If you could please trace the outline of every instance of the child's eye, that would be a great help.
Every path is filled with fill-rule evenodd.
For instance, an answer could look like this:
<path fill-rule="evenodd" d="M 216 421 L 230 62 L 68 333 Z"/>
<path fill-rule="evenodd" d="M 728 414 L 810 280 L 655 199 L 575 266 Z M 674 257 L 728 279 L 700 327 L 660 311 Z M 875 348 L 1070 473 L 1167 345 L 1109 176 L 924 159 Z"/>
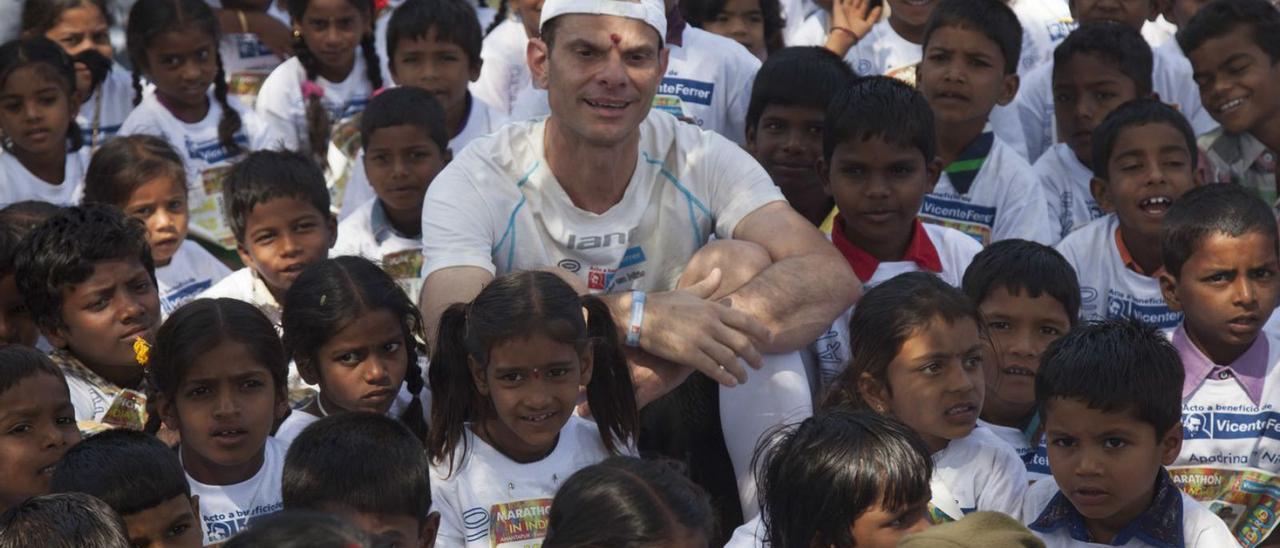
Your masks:
<path fill-rule="evenodd" d="M 202 386 L 198 386 L 187 391 L 186 396 L 192 398 L 196 398 L 208 395 L 212 392 L 209 388 Z"/>
<path fill-rule="evenodd" d="M 993 321 L 988 324 L 989 329 L 997 330 L 1001 331 L 1010 329 L 1010 323 L 1002 321 Z"/>
<path fill-rule="evenodd" d="M 1105 92 L 1095 92 L 1095 99 L 1099 101 L 1107 101 L 1112 99 L 1116 97 L 1115 93 Z"/>
<path fill-rule="evenodd" d="M 187 531 L 191 527 L 187 524 L 180 524 L 166 531 L 165 536 L 168 538 L 175 538 L 181 535 Z"/>
<path fill-rule="evenodd" d="M 547 378 L 560 378 L 568 375 L 569 371 L 569 367 L 556 367 L 550 369 L 547 374 Z"/>
<path fill-rule="evenodd" d="M 265 383 L 260 380 L 256 379 L 249 379 L 241 382 L 241 387 L 245 389 L 254 389 L 262 387 Z"/>
<path fill-rule="evenodd" d="M 514 383 L 524 380 L 524 376 L 523 373 L 516 372 L 513 372 L 500 375 L 497 378 L 502 381 Z"/>
<path fill-rule="evenodd" d="M 963 363 L 966 369 L 972 370 L 981 367 L 982 363 L 982 358 L 979 356 L 971 356 L 966 358 Z"/>
<path fill-rule="evenodd" d="M 203 62 L 209 60 L 211 57 L 211 53 L 209 49 L 203 49 L 198 52 L 196 56 L 197 60 Z"/>
<path fill-rule="evenodd" d="M 1246 62 L 1242 62 L 1227 67 L 1227 71 L 1231 74 L 1238 74 L 1245 71 L 1250 65 Z"/>
<path fill-rule="evenodd" d="M 1064 93 L 1058 93 L 1054 94 L 1053 101 L 1056 103 L 1065 103 L 1069 104 L 1074 100 L 1074 96 L 1072 94 Z"/>
<path fill-rule="evenodd" d="M 1060 437 L 1053 439 L 1049 442 L 1054 446 L 1066 448 L 1073 447 L 1076 445 L 1076 441 L 1074 438 L 1064 437 Z"/>
<path fill-rule="evenodd" d="M 179 212 L 185 209 L 185 203 L 180 200 L 174 200 L 165 205 L 170 212 Z"/>
<path fill-rule="evenodd" d="M 361 361 L 359 356 L 353 352 L 349 352 L 338 355 L 335 359 L 336 363 L 351 365 L 359 363 Z"/>
<path fill-rule="evenodd" d="M 1041 334 L 1052 336 L 1057 336 L 1061 335 L 1061 331 L 1057 328 L 1052 326 L 1041 326 L 1040 329 Z"/>
<path fill-rule="evenodd" d="M 73 426 L 77 423 L 73 416 L 65 416 L 63 417 L 59 417 L 55 419 L 55 424 L 61 426 L 65 426 L 69 425 Z"/>
<path fill-rule="evenodd" d="M 109 303 L 109 299 L 106 297 L 99 297 L 90 303 L 88 309 L 92 311 L 100 311 L 106 308 L 107 304 Z"/>
<path fill-rule="evenodd" d="M 21 434 L 29 432 L 32 428 L 31 425 L 23 423 L 24 424 L 18 424 L 9 429 L 8 434 Z"/>
<path fill-rule="evenodd" d="M 1260 269 L 1255 269 L 1250 272 L 1251 276 L 1256 279 L 1269 279 L 1275 276 L 1275 271 L 1269 268 L 1258 268 Z"/>
<path fill-rule="evenodd" d="M 388 343 L 383 346 L 383 351 L 387 353 L 394 353 L 398 351 L 402 347 L 402 343 L 397 341 Z"/>
<path fill-rule="evenodd" d="M 1104 448 L 1111 449 L 1117 449 L 1125 447 L 1128 443 L 1126 441 L 1120 438 L 1108 438 L 1103 441 Z"/>
<path fill-rule="evenodd" d="M 935 374 L 941 371 L 942 367 L 939 363 L 929 363 L 922 366 L 919 370 L 922 372 L 929 374 Z"/>

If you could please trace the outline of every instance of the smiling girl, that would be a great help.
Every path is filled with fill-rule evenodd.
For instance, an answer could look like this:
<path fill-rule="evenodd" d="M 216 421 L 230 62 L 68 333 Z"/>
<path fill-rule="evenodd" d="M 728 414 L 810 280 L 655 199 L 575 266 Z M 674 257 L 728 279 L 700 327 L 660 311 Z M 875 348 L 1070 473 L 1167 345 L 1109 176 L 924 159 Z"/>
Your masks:
<path fill-rule="evenodd" d="M 71 58 L 57 45 L 41 36 L 33 39 L 10 42 L 0 47 L 0 129 L 5 137 L 0 142 L 4 150 L 0 157 L 0 206 L 27 200 L 38 200 L 60 205 L 71 205 L 79 202 L 83 189 L 83 175 L 87 158 L 80 151 L 83 139 L 74 117 L 78 105 L 75 100 L 76 78 Z"/>

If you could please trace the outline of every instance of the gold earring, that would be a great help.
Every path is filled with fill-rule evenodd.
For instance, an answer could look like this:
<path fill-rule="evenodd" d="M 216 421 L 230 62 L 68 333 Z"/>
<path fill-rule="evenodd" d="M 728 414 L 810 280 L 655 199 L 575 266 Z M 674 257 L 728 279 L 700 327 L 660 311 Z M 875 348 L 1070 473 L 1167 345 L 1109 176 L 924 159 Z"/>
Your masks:
<path fill-rule="evenodd" d="M 292 36 L 295 40 L 301 38 L 301 34 L 299 30 L 295 28 L 292 32 Z"/>

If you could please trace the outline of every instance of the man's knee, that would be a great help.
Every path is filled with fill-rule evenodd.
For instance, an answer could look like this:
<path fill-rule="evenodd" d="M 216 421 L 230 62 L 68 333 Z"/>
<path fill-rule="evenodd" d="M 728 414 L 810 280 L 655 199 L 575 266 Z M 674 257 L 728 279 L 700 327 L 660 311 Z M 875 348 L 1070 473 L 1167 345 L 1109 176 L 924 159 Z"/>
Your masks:
<path fill-rule="evenodd" d="M 716 240 L 702 247 L 692 258 L 679 279 L 677 286 L 682 287 L 696 283 L 704 278 L 717 268 L 721 270 L 721 284 L 711 299 L 717 299 L 734 292 L 753 279 L 772 264 L 772 260 L 767 250 L 758 244 L 741 240 Z"/>

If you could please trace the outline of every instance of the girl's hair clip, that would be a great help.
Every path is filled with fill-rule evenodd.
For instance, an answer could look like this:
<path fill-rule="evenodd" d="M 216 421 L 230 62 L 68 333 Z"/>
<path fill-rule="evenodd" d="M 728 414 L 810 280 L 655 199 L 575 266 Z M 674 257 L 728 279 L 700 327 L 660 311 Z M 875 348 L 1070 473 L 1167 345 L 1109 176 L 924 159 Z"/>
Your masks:
<path fill-rule="evenodd" d="M 372 92 L 371 97 L 372 98 L 379 96 L 381 94 L 389 89 L 389 88 L 384 86 L 377 89 Z"/>
<path fill-rule="evenodd" d="M 301 85 L 301 89 L 303 97 L 308 100 L 315 99 L 322 99 L 325 93 L 323 87 L 310 80 L 304 80 Z"/>

